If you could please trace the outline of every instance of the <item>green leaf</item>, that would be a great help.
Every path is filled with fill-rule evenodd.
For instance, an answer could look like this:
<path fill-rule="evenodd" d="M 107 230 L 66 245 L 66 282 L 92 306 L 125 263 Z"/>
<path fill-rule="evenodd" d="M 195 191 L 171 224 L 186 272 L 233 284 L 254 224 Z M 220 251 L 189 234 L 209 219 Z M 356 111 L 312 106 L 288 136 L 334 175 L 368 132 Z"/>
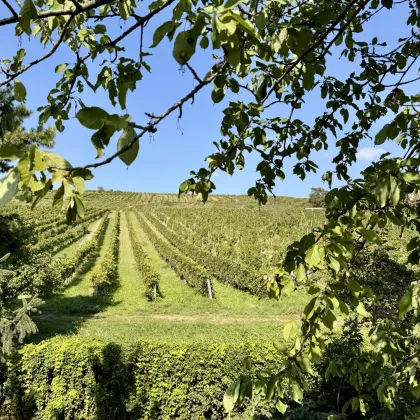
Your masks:
<path fill-rule="evenodd" d="M 76 115 L 76 117 L 82 125 L 88 128 L 97 130 L 101 129 L 106 122 L 110 116 L 106 111 L 98 107 L 87 107 L 80 109 Z"/>
<path fill-rule="evenodd" d="M 314 267 L 318 266 L 321 261 L 321 257 L 320 255 L 318 246 L 315 244 L 306 251 L 305 257 L 305 261 L 310 267 Z"/>
<path fill-rule="evenodd" d="M 417 173 L 412 171 L 408 171 L 410 172 L 405 172 L 403 175 L 403 179 L 407 182 L 411 183 L 420 184 L 420 174 Z"/>
<path fill-rule="evenodd" d="M 229 413 L 233 410 L 237 397 L 236 395 L 237 381 L 229 386 L 224 395 L 223 401 L 223 405 L 226 412 Z"/>
<path fill-rule="evenodd" d="M 119 151 L 130 144 L 136 137 L 137 135 L 134 129 L 130 125 L 122 134 L 118 141 L 117 150 Z M 133 144 L 130 149 L 129 149 L 120 155 L 119 154 L 119 158 L 128 166 L 135 160 L 138 154 L 139 150 L 139 140 L 137 139 Z"/>
<path fill-rule="evenodd" d="M 24 85 L 17 79 L 15 79 L 14 84 L 14 96 L 17 101 L 21 102 L 25 101 L 26 97 L 26 89 Z"/>
<path fill-rule="evenodd" d="M 334 313 L 328 308 L 325 312 L 323 319 L 323 324 L 328 328 L 332 330 L 337 319 Z"/>
<path fill-rule="evenodd" d="M 0 208 L 5 206 L 9 202 L 10 202 L 17 193 L 19 181 L 20 179 L 18 171 L 15 169 L 10 169 L 7 175 L 0 180 Z"/>
<path fill-rule="evenodd" d="M 370 317 L 371 315 L 366 309 L 363 303 L 364 302 L 359 302 L 359 303 L 356 308 L 356 312 L 360 315 L 365 318 Z"/>
<path fill-rule="evenodd" d="M 55 71 L 57 73 L 62 73 L 66 70 L 67 66 L 67 64 L 65 63 L 61 64 L 60 64 L 56 66 Z"/>
<path fill-rule="evenodd" d="M 0 146 L 0 159 L 13 161 L 18 159 L 22 156 L 24 152 L 23 151 L 20 147 L 8 144 L 4 144 Z"/>
<path fill-rule="evenodd" d="M 304 311 L 304 315 L 305 315 L 304 319 L 309 320 L 313 315 L 315 311 L 315 304 L 317 301 L 317 297 L 313 297 L 310 302 L 305 306 Z"/>
<path fill-rule="evenodd" d="M 229 16 L 232 16 L 237 22 L 241 29 L 254 37 L 258 39 L 260 39 L 260 37 L 257 33 L 252 23 L 248 20 L 243 18 L 240 14 L 235 13 L 231 12 L 233 13 L 229 13 Z"/>
<path fill-rule="evenodd" d="M 283 331 L 283 336 L 285 341 L 288 341 L 296 337 L 296 336 L 298 332 L 298 327 L 295 322 L 296 321 L 289 321 L 289 322 L 285 324 Z"/>
<path fill-rule="evenodd" d="M 181 65 L 185 65 L 195 53 L 196 45 L 197 38 L 193 37 L 190 31 L 183 31 L 178 34 L 175 40 L 174 45 L 173 52 L 173 56 L 177 62 Z"/>
<path fill-rule="evenodd" d="M 73 177 L 80 177 L 84 179 L 85 180 L 90 180 L 94 177 L 93 176 L 92 172 L 88 169 L 82 168 L 80 168 L 73 171 L 72 174 Z"/>
<path fill-rule="evenodd" d="M 387 140 L 388 136 L 388 125 L 386 125 L 376 134 L 375 139 L 375 145 L 380 145 L 384 143 Z"/>
<path fill-rule="evenodd" d="M 222 13 L 228 10 L 230 10 L 234 8 L 243 2 L 245 1 L 243 0 L 227 0 L 227 2 L 223 5 L 221 6 L 217 9 L 218 13 Z"/>
<path fill-rule="evenodd" d="M 412 310 L 412 291 L 408 291 L 410 292 L 405 293 L 401 299 L 399 303 L 399 315 L 402 320 L 408 311 Z"/>
<path fill-rule="evenodd" d="M 156 29 L 153 35 L 153 42 L 150 48 L 154 48 L 159 45 L 159 44 L 162 40 L 166 34 L 172 30 L 174 25 L 172 21 L 166 21 Z"/>
<path fill-rule="evenodd" d="M 283 403 L 281 400 L 278 400 L 275 407 L 281 414 L 285 414 L 286 410 L 287 412 L 288 405 Z"/>
<path fill-rule="evenodd" d="M 199 44 L 201 48 L 206 49 L 208 48 L 209 44 L 209 38 L 207 36 L 203 36 L 200 41 L 200 44 Z"/>
<path fill-rule="evenodd" d="M 43 157 L 43 159 L 47 167 L 48 167 L 71 168 L 72 166 L 66 159 L 59 155 L 55 153 L 47 151 L 42 151 L 41 153 Z"/>
<path fill-rule="evenodd" d="M 382 5 L 388 9 L 391 9 L 393 4 L 393 0 L 382 0 Z"/>
<path fill-rule="evenodd" d="M 292 386 L 291 398 L 296 402 L 299 403 L 303 398 L 303 391 L 300 385 L 295 381 L 293 381 Z"/>
<path fill-rule="evenodd" d="M 379 236 L 377 234 L 374 230 L 364 229 L 360 229 L 360 232 L 365 240 L 368 242 L 376 242 L 376 243 L 380 242 Z"/>
<path fill-rule="evenodd" d="M 389 186 L 388 177 L 382 177 L 378 182 L 375 191 L 375 195 L 377 202 L 380 207 L 384 207 L 386 205 L 388 197 Z"/>
<path fill-rule="evenodd" d="M 74 176 L 72 178 L 74 186 L 75 186 L 76 190 L 79 194 L 83 194 L 85 191 L 85 185 L 84 180 L 82 177 Z"/>
<path fill-rule="evenodd" d="M 276 350 L 279 354 L 286 352 L 287 348 L 287 347 L 284 343 L 276 341 L 274 341 L 273 344 Z"/>
<path fill-rule="evenodd" d="M 31 24 L 31 19 L 34 19 L 38 17 L 37 10 L 35 6 L 32 1 L 33 0 L 25 0 L 19 14 L 19 21 L 20 25 L 25 33 L 30 36 L 31 32 L 30 26 Z"/>

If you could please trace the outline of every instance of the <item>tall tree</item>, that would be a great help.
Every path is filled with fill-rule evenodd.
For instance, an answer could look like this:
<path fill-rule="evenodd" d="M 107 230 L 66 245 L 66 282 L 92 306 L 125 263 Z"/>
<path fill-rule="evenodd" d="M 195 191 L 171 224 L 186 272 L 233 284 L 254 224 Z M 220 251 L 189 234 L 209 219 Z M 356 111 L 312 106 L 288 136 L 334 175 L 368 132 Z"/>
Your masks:
<path fill-rule="evenodd" d="M 55 130 L 52 126 L 45 129 L 40 123 L 36 128 L 26 130 L 23 125 L 25 120 L 32 115 L 32 111 L 28 110 L 24 104 L 16 104 L 15 98 L 11 87 L 4 89 L 0 89 L 0 145 L 8 145 L 17 147 L 23 149 L 27 148 L 31 145 L 41 146 L 47 148 L 52 148 L 55 144 Z M 6 172 L 12 167 L 6 160 L 0 160 L 0 172 Z"/>
<path fill-rule="evenodd" d="M 317 172 L 316 152 L 336 145 L 331 169 L 322 175 L 322 180 L 339 185 L 326 195 L 326 223 L 291 245 L 278 273 L 270 283 L 270 295 L 279 298 L 312 273 L 325 272 L 332 280 L 324 286 L 310 288 L 313 298 L 306 307 L 300 321 L 287 324 L 284 333 L 285 344 L 276 346 L 285 361 L 283 369 L 256 383 L 241 378 L 226 396 L 227 411 L 242 398 L 255 394 L 276 399 L 278 411 L 285 412 L 291 402 L 301 402 L 315 365 L 325 357 L 330 364 L 325 377 L 339 376 L 352 391 L 351 397 L 333 412 L 338 416 L 358 411 L 365 415 L 373 406 L 383 405 L 390 410 L 403 399 L 420 398 L 418 363 L 420 332 L 420 283 L 416 281 L 404 291 L 394 313 L 381 319 L 373 316 L 376 299 L 371 289 L 359 282 L 353 271 L 357 260 L 370 246 L 381 243 L 381 230 L 390 225 L 414 230 L 407 248 L 409 264 L 420 263 L 420 230 L 419 209 L 408 200 L 420 183 L 420 165 L 418 68 L 420 15 L 417 0 L 313 0 L 248 0 L 159 0 L 148 3 L 148 9 L 138 0 L 44 1 L 25 0 L 19 9 L 3 0 L 8 16 L 0 20 L 0 28 L 12 27 L 17 37 L 25 34 L 50 49 L 36 59 L 27 60 L 24 46 L 2 64 L 3 79 L 0 87 L 13 83 L 15 99 L 25 101 L 26 89 L 19 78 L 43 61 L 51 59 L 59 49 L 67 49 L 75 59 L 65 63 L 57 62 L 56 72 L 62 75 L 41 108 L 40 123 L 52 118 L 58 130 L 63 131 L 72 110 L 81 105 L 75 117 L 88 129 L 94 130 L 91 141 L 100 159 L 115 133 L 122 132 L 115 152 L 104 159 L 79 167 L 73 167 L 63 158 L 32 146 L 27 150 L 9 147 L 0 149 L 0 158 L 17 161 L 17 165 L 0 184 L 0 205 L 4 205 L 21 188 L 31 191 L 37 203 L 55 182 L 61 182 L 53 204 L 66 210 L 69 221 L 83 215 L 84 180 L 92 178 L 92 170 L 119 158 L 129 166 L 139 153 L 139 138 L 158 130 L 159 124 L 171 114 L 182 116 L 184 107 L 207 87 L 212 87 L 211 97 L 214 102 L 223 102 L 227 92 L 245 94 L 226 103 L 215 153 L 207 157 L 207 166 L 191 173 L 191 177 L 181 184 L 179 193 L 196 192 L 204 201 L 215 188 L 212 176 L 216 170 L 231 174 L 244 167 L 247 154 L 254 153 L 260 160 L 257 166 L 258 178 L 247 193 L 264 205 L 278 180 L 286 179 L 285 162 L 292 162 L 294 174 L 303 179 L 311 172 Z M 173 43 L 173 56 L 177 63 L 191 74 L 196 86 L 160 113 L 148 112 L 146 121 L 134 121 L 124 113 L 128 93 L 136 90 L 149 66 L 149 55 L 165 38 Z M 328 354 L 326 344 L 332 340 L 330 333 L 341 316 L 350 318 L 353 332 L 359 332 L 371 350 L 362 354 L 360 346 L 347 346 L 353 353 L 338 367 Z M 349 168 L 356 160 L 360 141 L 372 139 L 378 145 L 394 140 L 400 147 L 399 156 L 383 155 L 353 180 L 349 175 Z M 123 110 L 111 115 L 96 104 L 86 107 L 81 99 L 85 90 L 106 90 L 112 104 Z M 190 63 L 199 48 L 213 62 L 205 74 L 199 74 Z M 384 15 L 399 8 L 386 43 L 377 29 Z M 125 40 L 133 33 L 140 37 L 138 52 L 124 48 Z M 143 35 L 157 19 L 158 25 L 149 48 L 143 44 Z M 335 74 L 332 67 L 338 58 L 349 73 Z M 305 106 L 319 112 L 315 119 L 306 117 Z M 375 123 L 383 127 L 374 131 Z"/>

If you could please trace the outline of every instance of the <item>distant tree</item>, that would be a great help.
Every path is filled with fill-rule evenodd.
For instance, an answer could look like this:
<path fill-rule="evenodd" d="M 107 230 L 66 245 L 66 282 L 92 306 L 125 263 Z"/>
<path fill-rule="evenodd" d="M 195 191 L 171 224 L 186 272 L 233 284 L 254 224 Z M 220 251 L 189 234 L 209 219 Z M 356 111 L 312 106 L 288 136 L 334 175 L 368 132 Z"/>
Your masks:
<path fill-rule="evenodd" d="M 97 192 L 104 192 L 105 190 L 102 186 L 98 186 L 97 190 L 99 191 Z"/>
<path fill-rule="evenodd" d="M 0 90 L 0 145 L 12 145 L 24 149 L 32 144 L 48 148 L 52 148 L 55 144 L 55 128 L 51 127 L 45 128 L 40 124 L 35 128 L 27 130 L 23 127 L 23 121 L 32 115 L 32 111 L 26 108 L 25 104 L 20 104 L 16 105 L 13 91 L 9 88 Z M 6 160 L 0 160 L 0 172 L 7 172 L 12 166 Z"/>
<path fill-rule="evenodd" d="M 325 197 L 328 192 L 328 191 L 322 188 L 312 188 L 310 193 L 309 198 L 308 204 L 313 207 L 324 207 L 325 205 Z"/>

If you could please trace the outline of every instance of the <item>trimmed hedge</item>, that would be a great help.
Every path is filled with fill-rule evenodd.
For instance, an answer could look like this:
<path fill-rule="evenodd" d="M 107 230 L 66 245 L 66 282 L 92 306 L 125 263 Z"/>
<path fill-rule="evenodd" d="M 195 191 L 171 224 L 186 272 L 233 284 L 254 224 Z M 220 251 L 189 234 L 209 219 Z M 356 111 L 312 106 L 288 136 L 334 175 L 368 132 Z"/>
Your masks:
<path fill-rule="evenodd" d="M 271 344 L 251 343 L 222 345 L 157 343 L 141 342 L 125 349 L 115 344 L 106 344 L 99 341 L 88 342 L 77 339 L 64 339 L 59 337 L 36 345 L 26 345 L 8 363 L 7 381 L 3 385 L 0 403 L 0 418 L 52 420 L 57 419 L 70 420 L 101 419 L 221 419 L 225 417 L 222 402 L 224 392 L 241 371 L 243 358 L 248 355 L 252 357 L 255 372 L 270 364 L 279 367 L 281 360 Z M 267 405 L 265 409 L 275 412 L 273 406 Z M 246 413 L 242 412 L 238 417 L 245 418 Z"/>

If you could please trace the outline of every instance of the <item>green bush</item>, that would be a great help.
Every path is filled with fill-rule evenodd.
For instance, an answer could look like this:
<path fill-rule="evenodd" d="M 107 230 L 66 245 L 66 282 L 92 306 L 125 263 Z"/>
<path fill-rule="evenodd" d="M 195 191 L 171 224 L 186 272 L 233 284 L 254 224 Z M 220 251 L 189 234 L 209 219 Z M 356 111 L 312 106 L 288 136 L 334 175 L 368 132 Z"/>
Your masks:
<path fill-rule="evenodd" d="M 210 345 L 203 344 L 189 345 L 166 343 L 141 343 L 125 349 L 115 344 L 107 344 L 97 341 L 88 342 L 75 339 L 56 338 L 37 345 L 27 345 L 8 362 L 6 380 L 3 384 L 0 418 L 31 419 L 138 419 L 220 419 L 225 416 L 222 403 L 225 390 L 241 370 L 244 356 L 251 355 L 253 362 L 252 371 L 256 372 L 272 364 L 279 368 L 279 357 L 270 344 Z M 263 408 L 272 410 L 271 405 Z M 247 415 L 243 411 L 240 418 Z"/>

